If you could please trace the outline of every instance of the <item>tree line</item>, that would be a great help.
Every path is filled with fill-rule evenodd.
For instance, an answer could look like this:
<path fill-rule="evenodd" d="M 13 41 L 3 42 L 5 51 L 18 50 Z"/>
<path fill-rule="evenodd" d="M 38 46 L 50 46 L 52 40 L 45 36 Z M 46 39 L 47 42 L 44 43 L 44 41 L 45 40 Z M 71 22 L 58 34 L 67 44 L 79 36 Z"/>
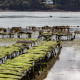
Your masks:
<path fill-rule="evenodd" d="M 0 0 L 0 9 L 5 10 L 45 10 L 49 9 L 49 5 L 48 7 L 45 3 L 44 4 L 42 0 Z"/>
<path fill-rule="evenodd" d="M 0 0 L 0 9 L 5 10 L 47 10 L 57 8 L 55 9 L 64 10 L 77 10 L 75 11 L 80 10 L 80 0 L 53 0 L 53 4 L 52 5 L 48 5 L 44 2 L 47 0 Z"/>
<path fill-rule="evenodd" d="M 67 10 L 77 11 L 80 10 L 80 0 L 52 0 L 54 1 L 54 5 L 56 5 L 58 9 Z"/>

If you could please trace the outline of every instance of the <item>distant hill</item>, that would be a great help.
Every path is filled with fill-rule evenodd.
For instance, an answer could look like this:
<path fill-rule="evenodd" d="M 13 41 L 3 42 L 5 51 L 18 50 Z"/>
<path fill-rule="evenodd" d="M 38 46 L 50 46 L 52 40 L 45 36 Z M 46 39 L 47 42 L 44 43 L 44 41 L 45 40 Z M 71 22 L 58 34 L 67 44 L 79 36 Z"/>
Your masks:
<path fill-rule="evenodd" d="M 74 11 L 80 11 L 80 0 L 53 0 L 53 4 L 51 5 L 46 4 L 46 0 L 0 0 L 0 10 L 15 10 L 26 11 L 30 10 L 29 11 L 44 10 L 66 10 L 69 11 L 67 10 Z"/>

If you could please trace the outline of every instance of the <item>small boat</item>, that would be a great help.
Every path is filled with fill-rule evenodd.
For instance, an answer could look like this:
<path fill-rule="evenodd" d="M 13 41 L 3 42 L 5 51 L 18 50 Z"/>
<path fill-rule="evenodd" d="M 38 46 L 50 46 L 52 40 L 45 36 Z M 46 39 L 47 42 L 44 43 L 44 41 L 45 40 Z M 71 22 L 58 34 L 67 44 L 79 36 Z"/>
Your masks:
<path fill-rule="evenodd" d="M 52 17 L 52 15 L 49 16 Z"/>

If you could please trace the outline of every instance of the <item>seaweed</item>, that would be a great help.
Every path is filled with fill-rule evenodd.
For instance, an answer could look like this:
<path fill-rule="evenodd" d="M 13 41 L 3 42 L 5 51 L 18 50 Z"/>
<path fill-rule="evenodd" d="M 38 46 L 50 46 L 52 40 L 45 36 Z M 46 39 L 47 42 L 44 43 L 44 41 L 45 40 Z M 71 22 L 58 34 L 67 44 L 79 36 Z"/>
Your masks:
<path fill-rule="evenodd" d="M 23 54 L 15 58 L 10 60 L 11 59 L 6 60 L 6 62 L 5 63 L 0 65 L 0 80 L 18 80 L 22 78 L 22 77 L 26 75 L 26 72 L 30 72 L 27 74 L 34 73 L 35 73 L 34 69 L 35 71 L 34 67 L 35 69 L 34 65 L 35 67 L 34 62 L 35 64 L 37 60 L 38 62 L 37 61 L 38 65 L 41 65 L 37 68 L 41 68 L 39 69 L 42 70 L 44 69 L 40 66 L 42 66 L 46 64 L 45 62 L 41 63 L 41 60 L 42 62 L 44 58 L 47 54 L 47 50 L 48 51 L 55 47 L 55 45 L 59 44 L 55 41 L 56 42 L 50 41 L 41 41 L 43 42 L 39 42 L 41 43 L 35 47 L 34 47 L 31 49 L 24 51 L 25 54 Z M 9 47 L 6 48 L 8 48 L 12 47 L 16 50 L 18 49 L 12 46 Z M 10 52 L 12 50 L 11 48 Z"/>

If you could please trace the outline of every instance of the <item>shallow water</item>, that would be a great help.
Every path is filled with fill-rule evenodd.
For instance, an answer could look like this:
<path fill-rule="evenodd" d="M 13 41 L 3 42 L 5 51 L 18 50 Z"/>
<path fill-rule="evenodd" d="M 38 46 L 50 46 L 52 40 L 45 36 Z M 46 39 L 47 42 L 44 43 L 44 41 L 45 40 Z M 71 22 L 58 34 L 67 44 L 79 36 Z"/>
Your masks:
<path fill-rule="evenodd" d="M 47 78 L 43 80 L 80 80 L 80 54 L 79 53 L 80 51 L 78 50 L 75 51 L 75 49 L 71 47 L 63 47 L 61 53 L 59 57 L 59 61 L 58 59 L 52 68 L 48 73 Z"/>
<path fill-rule="evenodd" d="M 0 12 L 0 27 L 16 27 L 14 26 L 19 27 L 34 26 L 39 27 L 47 25 L 50 26 L 62 26 L 60 25 L 68 26 L 66 25 L 73 26 L 79 26 L 80 24 L 80 12 Z M 53 17 L 50 17 L 51 16 Z"/>
<path fill-rule="evenodd" d="M 0 42 L 0 47 L 5 46 L 9 46 L 16 43 L 17 42 Z"/>

